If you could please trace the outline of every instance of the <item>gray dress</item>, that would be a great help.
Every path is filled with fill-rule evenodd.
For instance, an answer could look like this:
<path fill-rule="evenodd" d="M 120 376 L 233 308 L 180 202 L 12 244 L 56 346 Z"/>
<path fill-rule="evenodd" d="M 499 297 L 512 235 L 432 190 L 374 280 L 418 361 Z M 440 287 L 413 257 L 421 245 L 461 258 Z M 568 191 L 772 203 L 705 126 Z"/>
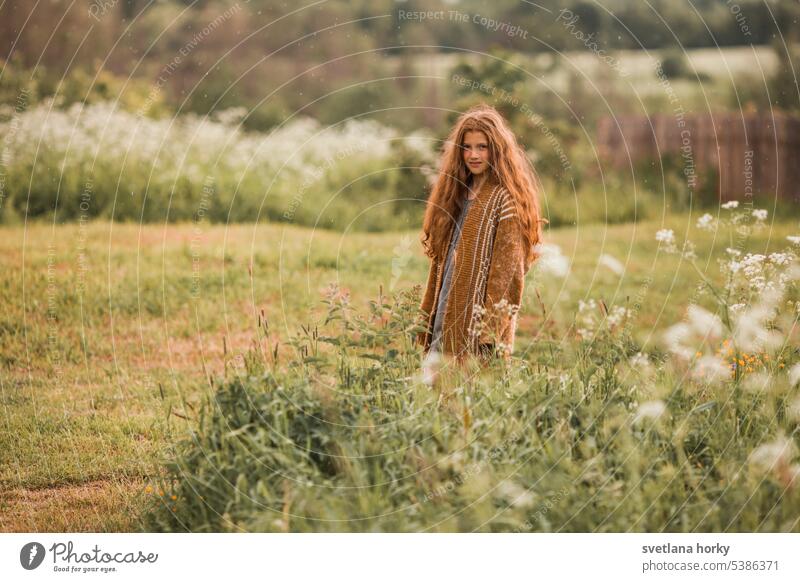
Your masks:
<path fill-rule="evenodd" d="M 465 198 L 463 206 L 456 223 L 449 247 L 444 268 L 442 285 L 439 295 L 434 322 L 432 339 L 430 351 L 441 352 L 442 326 L 450 288 L 453 266 L 453 254 L 460 238 L 463 223 L 472 200 Z"/>

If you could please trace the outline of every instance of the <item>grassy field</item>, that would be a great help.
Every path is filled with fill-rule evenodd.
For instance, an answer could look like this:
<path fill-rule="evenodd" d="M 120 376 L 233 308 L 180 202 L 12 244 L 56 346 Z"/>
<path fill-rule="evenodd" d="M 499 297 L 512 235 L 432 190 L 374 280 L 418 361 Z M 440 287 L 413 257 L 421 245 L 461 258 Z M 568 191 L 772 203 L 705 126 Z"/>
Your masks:
<path fill-rule="evenodd" d="M 268 322 L 268 348 L 277 355 L 272 374 L 290 373 L 299 356 L 288 342 L 305 327 L 320 323 L 327 312 L 322 296 L 332 282 L 349 291 L 352 308 L 367 313 L 370 301 L 424 283 L 428 267 L 414 232 L 349 234 L 278 225 L 140 225 L 100 223 L 51 225 L 41 223 L 3 228 L 0 245 L 2 303 L 0 395 L 4 429 L 0 434 L 0 531 L 112 531 L 137 529 L 143 520 L 155 529 L 180 529 L 180 522 L 149 518 L 154 496 L 164 492 L 165 464 L 173 455 L 171 444 L 189 433 L 210 390 L 210 378 L 235 378 L 254 342 L 264 351 L 264 321 Z M 634 310 L 630 341 L 640 350 L 660 354 L 660 332 L 682 318 L 690 299 L 710 306 L 710 297 L 694 293 L 700 277 L 686 261 L 659 251 L 654 232 L 665 228 L 692 235 L 700 265 L 712 281 L 722 281 L 716 260 L 733 241 L 694 229 L 696 218 L 683 215 L 638 224 L 557 229 L 548 233 L 547 242 L 557 244 L 571 265 L 566 277 L 531 272 L 519 323 L 515 356 L 532 366 L 557 349 L 570 356 L 565 365 L 574 366 L 574 323 L 578 302 L 601 298 L 608 307 L 625 306 Z M 741 250 L 764 253 L 786 247 L 786 236 L 799 234 L 797 222 L 776 222 L 745 242 Z M 604 253 L 614 256 L 626 267 L 622 277 L 597 262 Z M 274 525 L 248 522 L 255 529 L 289 529 L 286 521 Z M 449 523 L 441 528 L 479 527 L 481 516 L 476 514 L 467 525 Z M 764 441 L 770 431 L 749 435 L 750 445 Z M 782 523 L 797 532 L 797 522 L 784 514 Z"/>

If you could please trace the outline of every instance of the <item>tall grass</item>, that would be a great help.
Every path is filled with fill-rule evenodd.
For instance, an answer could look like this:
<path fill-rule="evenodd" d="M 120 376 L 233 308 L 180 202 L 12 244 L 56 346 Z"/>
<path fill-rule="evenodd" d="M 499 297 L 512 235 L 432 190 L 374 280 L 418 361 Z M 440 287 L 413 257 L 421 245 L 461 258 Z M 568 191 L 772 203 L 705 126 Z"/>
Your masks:
<path fill-rule="evenodd" d="M 556 352 L 516 353 L 511 360 L 467 361 L 463 368 L 421 357 L 412 339 L 419 328 L 419 286 L 372 301 L 366 314 L 352 308 L 347 294 L 333 286 L 325 299 L 328 312 L 322 320 L 303 326 L 293 342 L 297 358 L 283 367 L 269 348 L 270 329 L 263 320 L 258 345 L 226 378 L 218 378 L 200 410 L 176 420 L 187 434 L 171 453 L 164 479 L 156 484 L 143 528 L 164 531 L 800 531 L 800 466 L 796 441 L 800 419 L 800 356 L 796 344 L 800 270 L 794 250 L 761 259 L 763 287 L 781 286 L 781 298 L 772 298 L 772 312 L 755 322 L 764 294 L 743 295 L 756 267 L 735 269 L 721 290 L 706 279 L 710 294 L 720 299 L 721 316 L 691 304 L 686 319 L 664 334 L 664 349 L 644 354 L 630 332 L 627 309 L 586 301 L 575 316 L 573 339 Z M 682 252 L 691 260 L 691 244 L 677 245 L 671 230 L 656 235 L 666 252 Z"/>

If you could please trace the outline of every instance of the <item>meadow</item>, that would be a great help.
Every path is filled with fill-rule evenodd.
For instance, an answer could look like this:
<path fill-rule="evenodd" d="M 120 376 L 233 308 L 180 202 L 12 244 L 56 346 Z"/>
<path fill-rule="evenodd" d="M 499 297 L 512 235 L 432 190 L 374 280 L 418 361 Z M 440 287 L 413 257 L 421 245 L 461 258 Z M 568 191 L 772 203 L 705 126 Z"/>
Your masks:
<path fill-rule="evenodd" d="M 423 359 L 413 343 L 420 289 L 428 270 L 414 231 L 339 232 L 282 224 L 213 225 L 203 221 L 164 225 L 96 221 L 3 227 L 0 245 L 3 425 L 0 446 L 0 528 L 4 531 L 653 531 L 800 531 L 800 484 L 796 440 L 800 421 L 797 265 L 797 220 L 771 215 L 728 220 L 734 209 L 720 209 L 719 217 L 678 214 L 627 224 L 591 224 L 549 230 L 542 261 L 529 273 L 513 360 L 460 369 Z"/>

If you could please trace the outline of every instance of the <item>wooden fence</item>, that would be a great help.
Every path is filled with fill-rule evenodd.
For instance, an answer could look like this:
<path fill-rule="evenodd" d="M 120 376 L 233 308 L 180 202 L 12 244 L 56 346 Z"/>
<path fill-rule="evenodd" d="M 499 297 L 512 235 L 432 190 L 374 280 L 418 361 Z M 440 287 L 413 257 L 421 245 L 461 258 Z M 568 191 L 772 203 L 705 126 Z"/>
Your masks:
<path fill-rule="evenodd" d="M 616 169 L 630 170 L 643 161 L 656 160 L 666 155 L 675 156 L 689 186 L 696 190 L 710 184 L 710 179 L 717 182 L 717 188 L 702 188 L 705 192 L 715 190 L 720 201 L 735 199 L 744 201 L 747 195 L 759 194 L 800 202 L 800 118 L 781 113 L 720 112 L 711 114 L 655 114 L 651 116 L 630 116 L 604 117 L 598 123 L 598 148 L 602 160 Z"/>

